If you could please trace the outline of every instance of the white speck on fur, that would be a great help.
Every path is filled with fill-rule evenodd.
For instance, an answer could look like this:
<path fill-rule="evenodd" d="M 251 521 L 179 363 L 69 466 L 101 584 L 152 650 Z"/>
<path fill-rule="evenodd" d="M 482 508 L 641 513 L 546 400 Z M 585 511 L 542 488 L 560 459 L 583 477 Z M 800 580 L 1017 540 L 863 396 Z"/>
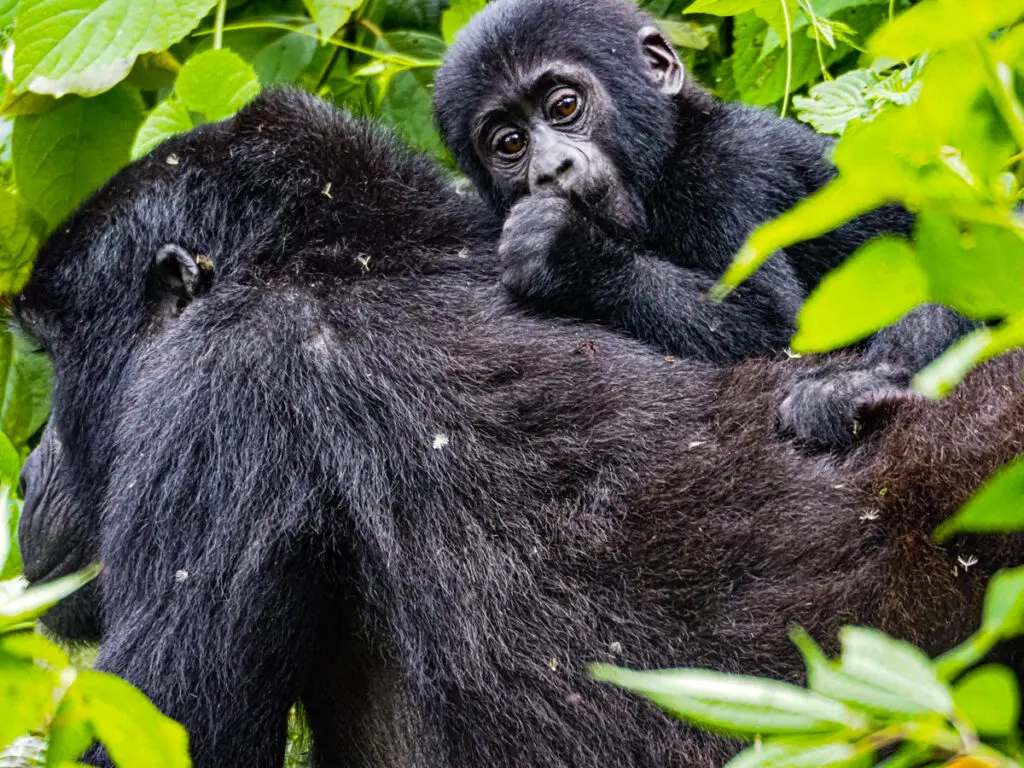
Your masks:
<path fill-rule="evenodd" d="M 322 190 L 322 195 L 329 199 L 334 199 L 331 193 L 331 189 L 332 183 L 328 182 Z"/>
<path fill-rule="evenodd" d="M 188 571 L 184 569 L 181 569 L 175 572 L 174 577 L 175 582 L 179 584 L 184 583 L 188 579 L 190 575 Z"/>
<path fill-rule="evenodd" d="M 432 446 L 436 450 L 440 450 L 448 446 L 450 442 L 449 437 L 443 433 L 439 433 L 434 436 Z"/>
<path fill-rule="evenodd" d="M 175 166 L 179 164 L 180 160 L 177 154 L 171 153 L 166 159 L 166 163 L 169 165 Z"/>
<path fill-rule="evenodd" d="M 960 566 L 966 571 L 971 567 L 978 563 L 978 559 L 974 555 L 965 556 L 958 556 L 957 561 Z"/>
<path fill-rule="evenodd" d="M 874 521 L 880 518 L 880 513 L 876 510 L 869 510 L 860 516 L 860 521 Z"/>

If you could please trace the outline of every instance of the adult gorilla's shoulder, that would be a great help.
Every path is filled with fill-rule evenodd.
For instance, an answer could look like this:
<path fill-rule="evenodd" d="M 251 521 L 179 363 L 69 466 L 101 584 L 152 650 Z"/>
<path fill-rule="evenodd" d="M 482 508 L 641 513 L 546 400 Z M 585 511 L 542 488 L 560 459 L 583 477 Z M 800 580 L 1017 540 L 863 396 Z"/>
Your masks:
<path fill-rule="evenodd" d="M 99 667 L 127 677 L 188 728 L 196 766 L 280 766 L 289 706 L 298 699 L 308 709 L 321 766 L 709 766 L 722 762 L 735 745 L 683 727 L 653 707 L 585 677 L 590 661 L 611 661 L 636 667 L 699 666 L 798 680 L 803 668 L 785 633 L 798 622 L 827 645 L 843 623 L 865 623 L 939 652 L 965 637 L 977 624 L 984 581 L 995 569 L 1020 560 L 1019 538 L 993 537 L 957 542 L 979 561 L 968 571 L 956 568 L 957 549 L 937 548 L 928 535 L 991 472 L 1024 449 L 1024 360 L 1016 355 L 993 362 L 944 403 L 912 405 L 894 425 L 844 460 L 810 459 L 775 437 L 775 411 L 798 363 L 751 363 L 725 370 L 651 354 L 642 344 L 594 326 L 528 317 L 499 298 L 493 223 L 473 199 L 455 195 L 438 168 L 367 125 L 293 92 L 265 95 L 234 119 L 174 139 L 112 179 L 48 242 L 15 312 L 54 358 L 54 416 L 28 465 L 20 541 L 31 580 L 51 579 L 99 555 L 107 565 L 95 593 L 74 596 L 46 618 L 57 632 L 104 637 Z"/>

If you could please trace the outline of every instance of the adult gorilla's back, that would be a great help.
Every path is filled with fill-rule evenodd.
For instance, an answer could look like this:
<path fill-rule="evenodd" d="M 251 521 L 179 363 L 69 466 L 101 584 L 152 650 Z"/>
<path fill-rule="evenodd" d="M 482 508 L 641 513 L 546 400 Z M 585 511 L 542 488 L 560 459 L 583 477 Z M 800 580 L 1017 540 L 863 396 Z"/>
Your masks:
<path fill-rule="evenodd" d="M 1008 356 L 976 374 L 946 403 L 906 408 L 895 427 L 843 462 L 804 457 L 772 435 L 775 406 L 795 363 L 755 363 L 723 371 L 662 357 L 597 327 L 527 317 L 506 304 L 495 284 L 493 225 L 473 201 L 456 196 L 431 164 L 308 96 L 266 94 L 235 118 L 171 141 L 114 178 L 50 240 L 17 307 L 20 322 L 50 350 L 56 370 L 53 419 L 26 471 L 27 496 L 20 533 L 27 574 L 36 581 L 64 573 L 100 554 L 107 565 L 98 587 L 72 597 L 48 616 L 51 627 L 69 636 L 104 636 L 100 667 L 125 676 L 189 728 L 196 766 L 276 766 L 282 759 L 287 707 L 297 698 L 306 705 L 324 766 L 709 766 L 722 761 L 732 747 L 670 720 L 650 705 L 585 679 L 585 664 L 601 660 L 642 667 L 689 665 L 799 679 L 801 668 L 785 632 L 796 621 L 828 644 L 842 623 L 862 622 L 941 651 L 975 626 L 985 578 L 1022 551 L 1019 540 L 989 537 L 959 544 L 980 562 L 969 570 L 956 569 L 956 553 L 930 545 L 927 534 L 992 470 L 1024 448 L 1022 359 Z"/>

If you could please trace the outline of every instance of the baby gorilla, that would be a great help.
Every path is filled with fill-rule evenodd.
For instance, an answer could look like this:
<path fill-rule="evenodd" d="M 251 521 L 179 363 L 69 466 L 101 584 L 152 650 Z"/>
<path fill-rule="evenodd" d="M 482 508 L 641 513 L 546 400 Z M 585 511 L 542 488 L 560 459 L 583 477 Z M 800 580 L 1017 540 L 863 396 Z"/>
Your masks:
<path fill-rule="evenodd" d="M 778 254 L 722 304 L 706 301 L 707 292 L 755 227 L 781 213 L 833 178 L 834 168 L 828 160 L 830 140 L 795 122 L 740 105 L 722 103 L 687 79 L 680 58 L 652 20 L 627 0 L 497 0 L 475 15 L 450 50 L 436 80 L 435 109 L 442 136 L 460 165 L 494 209 L 506 217 L 500 249 L 505 287 L 541 310 L 599 320 L 675 354 L 723 363 L 784 349 L 793 331 L 796 314 L 809 289 L 864 241 L 883 232 L 909 233 L 912 216 L 895 206 L 879 210 L 826 235 Z M 800 380 L 781 412 L 784 426 L 808 442 L 836 447 L 850 441 L 856 417 L 905 397 L 910 378 L 968 328 L 967 322 L 941 307 L 924 307 L 873 339 L 865 364 L 856 372 L 823 367 Z"/>

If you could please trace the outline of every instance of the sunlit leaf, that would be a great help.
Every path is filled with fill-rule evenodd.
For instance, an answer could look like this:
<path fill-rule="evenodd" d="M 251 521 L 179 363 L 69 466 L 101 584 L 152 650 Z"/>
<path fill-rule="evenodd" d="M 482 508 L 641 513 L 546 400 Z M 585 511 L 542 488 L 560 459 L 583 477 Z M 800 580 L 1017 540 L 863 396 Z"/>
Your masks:
<path fill-rule="evenodd" d="M 997 572 L 989 581 L 984 605 L 982 625 L 983 631 L 1002 639 L 1009 639 L 1021 634 L 1024 629 L 1024 566 L 1013 569 L 1005 569 Z"/>
<path fill-rule="evenodd" d="M 917 696 L 909 696 L 902 690 L 893 691 L 890 685 L 879 687 L 873 682 L 840 670 L 840 665 L 828 659 L 804 630 L 796 630 L 790 635 L 806 660 L 808 675 L 808 688 L 815 692 L 850 705 L 857 709 L 881 716 L 916 716 L 930 712 L 931 708 L 918 700 Z"/>
<path fill-rule="evenodd" d="M 172 97 L 158 104 L 149 114 L 140 127 L 131 151 L 132 159 L 136 159 L 145 155 L 168 138 L 188 131 L 195 127 L 187 108 L 179 101 Z"/>
<path fill-rule="evenodd" d="M 642 695 L 673 714 L 708 729 L 729 734 L 742 735 L 829 732 L 846 729 L 857 732 L 867 726 L 864 717 L 834 700 L 785 683 L 750 677 L 729 675 L 701 670 L 685 669 L 642 672 L 603 665 L 591 666 L 591 676 Z"/>
<path fill-rule="evenodd" d="M 87 713 L 93 731 L 117 765 L 143 765 L 153 768 L 188 768 L 191 764 L 188 754 L 188 737 L 183 727 L 163 714 L 138 690 L 126 682 L 112 675 L 87 669 L 79 674 L 65 696 L 71 699 L 77 699 L 83 713 Z"/>
<path fill-rule="evenodd" d="M 52 581 L 30 587 L 18 597 L 0 604 L 0 631 L 5 627 L 16 625 L 37 618 L 63 598 L 80 588 L 98 575 L 101 569 L 100 564 L 93 564 L 79 571 Z"/>
<path fill-rule="evenodd" d="M 225 49 L 205 51 L 191 58 L 182 67 L 176 82 L 176 92 L 185 106 L 190 110 L 203 114 L 209 121 L 219 120 L 231 115 L 254 98 L 259 92 L 259 80 L 251 66 L 235 53 Z"/>
<path fill-rule="evenodd" d="M 936 539 L 942 541 L 957 533 L 969 532 L 980 533 L 993 533 L 1013 531 L 1024 529 L 1024 459 L 1019 459 L 992 476 L 953 516 L 942 523 L 935 531 Z"/>
<path fill-rule="evenodd" d="M 128 68 L 139 53 L 166 49 L 193 29 L 214 5 L 217 0 L 21 0 L 15 27 L 14 82 L 19 91 L 30 85 L 35 78 L 42 77 L 51 81 L 106 69 L 126 61 Z"/>
<path fill-rule="evenodd" d="M 1020 713 L 1020 697 L 1017 679 L 1013 672 L 1003 665 L 990 664 L 970 671 L 957 683 L 953 690 L 954 703 L 967 717 L 978 733 L 988 736 L 1009 736 L 1016 731 Z"/>
<path fill-rule="evenodd" d="M 455 34 L 468 22 L 472 15 L 484 7 L 486 0 L 452 0 L 441 16 L 441 30 L 444 41 L 450 43 L 454 40 Z"/>
<path fill-rule="evenodd" d="M 840 267 L 827 275 L 807 299 L 797 318 L 797 331 L 792 341 L 793 350 L 803 352 L 820 352 L 843 347 L 895 322 L 928 297 L 926 279 L 920 268 L 914 251 L 906 241 L 895 237 L 885 237 L 866 245 Z"/>
<path fill-rule="evenodd" d="M 908 59 L 924 51 L 946 48 L 950 46 L 973 41 L 1014 22 L 1024 13 L 1024 0 L 926 0 L 901 15 L 891 23 L 882 28 L 870 42 L 870 48 L 875 54 Z"/>
<path fill-rule="evenodd" d="M 926 710 L 948 716 L 952 714 L 953 703 L 949 690 L 937 677 L 929 658 L 921 651 L 908 643 L 887 636 L 880 632 L 862 627 L 848 626 L 841 629 L 840 636 L 842 648 L 840 671 L 882 690 L 918 704 Z"/>

